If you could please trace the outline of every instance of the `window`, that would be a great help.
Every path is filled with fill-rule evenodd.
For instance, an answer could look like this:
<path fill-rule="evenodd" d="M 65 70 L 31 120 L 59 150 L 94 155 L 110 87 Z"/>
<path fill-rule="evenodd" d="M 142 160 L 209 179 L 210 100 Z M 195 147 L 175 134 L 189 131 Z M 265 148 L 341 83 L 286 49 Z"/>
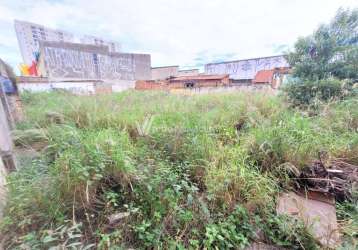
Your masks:
<path fill-rule="evenodd" d="M 195 83 L 193 82 L 185 82 L 184 84 L 185 88 L 193 88 L 195 85 Z"/>

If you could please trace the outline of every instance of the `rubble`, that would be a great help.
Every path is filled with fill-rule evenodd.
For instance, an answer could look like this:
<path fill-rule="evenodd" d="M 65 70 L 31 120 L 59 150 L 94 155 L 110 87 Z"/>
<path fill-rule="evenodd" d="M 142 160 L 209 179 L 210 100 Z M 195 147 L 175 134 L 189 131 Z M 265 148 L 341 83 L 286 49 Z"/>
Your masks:
<path fill-rule="evenodd" d="M 338 202 L 339 201 L 350 200 L 352 197 L 352 191 L 358 189 L 358 166 L 348 163 L 340 159 L 333 159 L 326 163 L 322 160 L 318 160 L 314 161 L 311 165 L 303 169 L 299 174 L 297 179 L 297 188 L 299 189 L 303 188 L 310 191 L 316 191 L 327 194 L 332 194 Z"/>

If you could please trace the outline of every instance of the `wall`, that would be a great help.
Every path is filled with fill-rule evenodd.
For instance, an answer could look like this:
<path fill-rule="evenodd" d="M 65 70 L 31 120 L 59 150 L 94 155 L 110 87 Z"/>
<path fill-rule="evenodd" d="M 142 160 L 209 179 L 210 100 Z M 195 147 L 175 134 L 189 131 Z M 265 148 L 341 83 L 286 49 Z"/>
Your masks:
<path fill-rule="evenodd" d="M 179 66 L 167 66 L 165 67 L 157 67 L 151 68 L 151 79 L 154 80 L 162 80 L 167 78 L 171 76 L 176 76 L 178 73 Z"/>
<path fill-rule="evenodd" d="M 212 87 L 187 88 L 183 88 L 171 89 L 170 90 L 171 93 L 175 93 L 187 95 L 201 94 L 220 93 L 233 92 L 237 92 L 250 93 L 255 92 L 266 95 L 276 95 L 278 92 L 278 90 L 273 89 L 268 85 L 262 85 L 258 86 L 250 85 L 238 85 L 234 86 L 230 86 Z"/>
<path fill-rule="evenodd" d="M 0 99 L 0 157 L 2 154 L 2 152 L 11 152 L 12 150 L 12 143 L 10 135 L 10 130 L 7 119 L 5 109 Z"/>
<path fill-rule="evenodd" d="M 135 81 L 135 89 L 138 90 L 164 90 L 168 89 L 168 82 L 166 81 L 156 81 L 152 80 L 144 81 L 146 80 Z"/>
<path fill-rule="evenodd" d="M 76 81 L 60 82 L 51 81 L 49 82 L 36 82 L 30 81 L 28 82 L 20 82 L 17 84 L 20 92 L 26 91 L 35 92 L 40 92 L 58 90 L 60 89 L 69 91 L 72 93 L 80 95 L 92 95 L 102 93 L 119 92 L 135 88 L 135 81 L 128 81 L 102 82 L 86 81 L 74 82 Z"/>
<path fill-rule="evenodd" d="M 41 44 L 41 56 L 40 63 L 44 65 L 45 72 L 40 72 L 45 76 L 49 77 L 51 80 L 68 79 L 90 79 L 113 80 L 126 80 L 130 81 L 142 79 L 150 79 L 151 75 L 151 68 L 150 70 L 151 60 L 150 55 L 146 54 L 116 53 L 110 53 L 107 46 L 89 45 L 69 43 L 47 42 L 43 41 Z"/>
<path fill-rule="evenodd" d="M 165 80 L 146 80 L 136 81 L 135 85 L 135 89 L 140 90 L 158 90 L 177 89 L 192 88 L 187 86 L 188 83 L 192 83 L 194 88 L 200 88 L 217 87 L 226 86 L 230 84 L 228 76 L 225 77 L 221 79 L 194 79 L 196 78 L 190 79 L 191 78 L 185 79 L 175 79 Z"/>
<path fill-rule="evenodd" d="M 2 161 L 0 159 L 0 222 L 2 222 L 3 215 L 3 211 L 6 205 L 6 170 L 4 165 Z M 0 245 L 0 249 L 3 249 L 1 245 L 1 242 Z"/>
<path fill-rule="evenodd" d="M 55 82 L 41 83 L 37 83 L 31 82 L 33 83 L 18 83 L 18 88 L 20 92 L 26 91 L 35 92 L 39 92 L 50 91 L 58 89 L 66 90 L 71 92 L 72 93 L 82 95 L 88 95 L 95 94 L 95 83 L 93 82 Z"/>
<path fill-rule="evenodd" d="M 177 76 L 183 76 L 194 75 L 198 75 L 199 73 L 199 69 L 192 69 L 188 70 L 179 70 Z"/>
<path fill-rule="evenodd" d="M 271 56 L 273 57 L 268 57 L 251 59 L 234 61 L 230 62 L 217 63 L 205 64 L 205 74 L 229 74 L 231 79 L 237 80 L 248 79 L 253 79 L 258 71 L 263 70 L 267 70 L 272 69 L 278 67 L 289 67 L 289 65 L 283 56 Z"/>
<path fill-rule="evenodd" d="M 112 91 L 115 92 L 119 92 L 124 91 L 130 89 L 134 89 L 135 87 L 135 81 L 123 81 L 119 80 L 119 81 L 112 82 Z"/>
<path fill-rule="evenodd" d="M 11 155 L 13 149 L 12 142 L 10 135 L 10 129 L 8 125 L 8 121 L 7 120 L 5 111 L 1 101 L 0 102 L 0 223 L 2 220 L 3 214 L 3 210 L 6 204 L 6 176 L 7 172 L 4 164 L 3 162 L 3 158 L 5 161 L 5 155 Z M 0 249 L 2 249 L 1 244 L 0 242 Z"/>

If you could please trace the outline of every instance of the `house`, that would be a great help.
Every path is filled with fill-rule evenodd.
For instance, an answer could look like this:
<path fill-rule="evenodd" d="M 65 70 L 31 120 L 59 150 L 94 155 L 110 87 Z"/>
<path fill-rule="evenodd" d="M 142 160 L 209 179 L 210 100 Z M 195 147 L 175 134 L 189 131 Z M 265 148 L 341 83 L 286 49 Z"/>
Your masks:
<path fill-rule="evenodd" d="M 284 78 L 284 76 L 288 74 L 289 72 L 289 68 L 287 67 L 279 67 L 274 69 L 266 70 L 261 70 L 257 72 L 253 80 L 252 81 L 253 84 L 269 84 L 274 88 L 278 88 L 282 82 Z"/>
<path fill-rule="evenodd" d="M 176 89 L 195 88 L 215 87 L 230 86 L 229 74 L 223 74 L 221 75 L 192 75 L 184 76 L 170 77 L 164 80 L 151 80 L 147 81 L 143 80 L 136 81 L 135 88 L 139 90 L 153 89 L 160 90 Z"/>

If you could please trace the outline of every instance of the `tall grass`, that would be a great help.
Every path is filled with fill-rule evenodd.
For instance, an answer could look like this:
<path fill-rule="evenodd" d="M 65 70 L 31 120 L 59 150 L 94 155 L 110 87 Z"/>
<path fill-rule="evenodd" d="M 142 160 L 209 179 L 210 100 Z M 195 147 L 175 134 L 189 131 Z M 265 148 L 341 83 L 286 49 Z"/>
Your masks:
<path fill-rule="evenodd" d="M 2 229 L 6 245 L 11 248 L 22 244 L 31 248 L 66 247 L 96 247 L 106 249 L 116 246 L 142 248 L 231 248 L 244 247 L 257 237 L 254 232 L 259 229 L 265 232 L 267 242 L 294 249 L 315 244 L 308 233 L 298 224 L 276 216 L 274 211 L 276 194 L 287 187 L 290 169 L 303 167 L 323 151 L 335 157 L 345 157 L 348 161 L 357 162 L 358 142 L 356 100 L 347 100 L 338 104 L 328 104 L 322 107 L 320 114 L 313 117 L 288 107 L 280 97 L 255 94 L 239 93 L 190 96 L 171 95 L 163 92 L 128 92 L 104 96 L 75 96 L 64 93 L 23 94 L 27 120 L 18 125 L 18 130 L 34 129 L 41 130 L 47 146 L 41 149 L 41 156 L 9 176 L 9 201 Z M 111 223 L 108 217 L 119 212 L 121 219 Z M 46 114 L 55 113 L 61 117 L 61 122 L 56 122 Z M 284 230 L 286 224 L 292 225 L 293 235 Z"/>

